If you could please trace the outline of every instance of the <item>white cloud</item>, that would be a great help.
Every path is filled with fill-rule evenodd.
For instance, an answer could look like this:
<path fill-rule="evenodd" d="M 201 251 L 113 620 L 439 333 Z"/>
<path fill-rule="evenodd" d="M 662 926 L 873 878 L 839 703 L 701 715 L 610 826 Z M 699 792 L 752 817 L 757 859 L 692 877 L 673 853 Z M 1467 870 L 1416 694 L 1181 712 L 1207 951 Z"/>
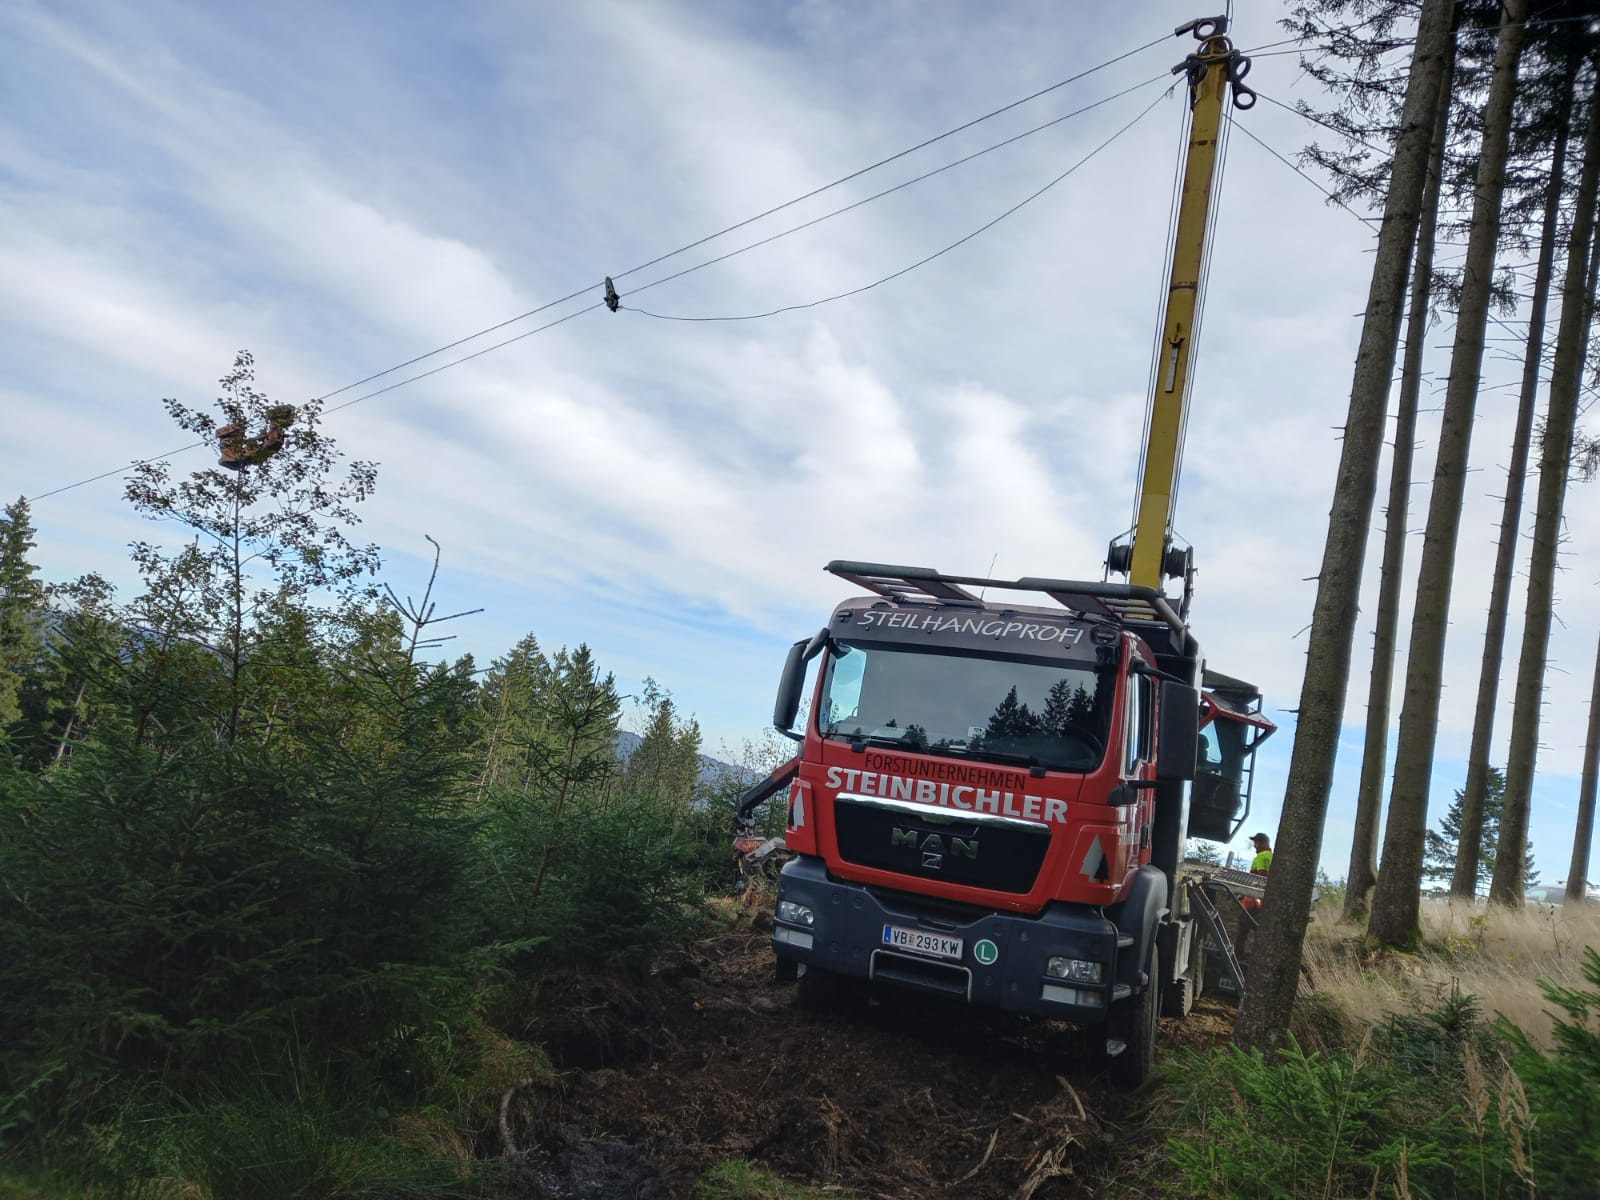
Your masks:
<path fill-rule="evenodd" d="M 790 7 L 648 3 L 408 12 L 381 27 L 309 4 L 248 13 L 171 5 L 69 9 L 14 5 L 0 17 L 14 48 L 13 121 L 0 135 L 0 297 L 13 319 L 1 335 L 5 476 L 35 492 L 176 444 L 154 401 L 163 394 L 199 401 L 240 345 L 256 350 L 265 390 L 288 399 L 318 393 L 653 256 L 1169 29 L 1193 13 L 1175 0 L 1084 22 L 1059 5 L 854 7 L 814 1 Z M 1178 116 L 1174 99 L 1059 188 L 966 247 L 865 296 L 763 322 L 700 326 L 601 312 L 329 418 L 348 450 L 384 467 L 363 531 L 404 556 L 426 530 L 445 542 L 450 570 L 496 599 L 475 647 L 488 653 L 528 627 L 610 649 L 622 673 L 659 675 L 727 741 L 762 723 L 783 643 L 811 626 L 844 589 L 819 569 L 835 556 L 917 562 L 962 572 L 1097 577 L 1105 544 L 1129 519 Z M 1294 707 L 1326 518 L 1369 264 L 1367 231 L 1239 137 L 1225 181 L 1178 524 L 1200 556 L 1197 628 L 1216 666 L 1260 680 L 1276 708 Z M 682 314 L 752 312 L 861 285 L 955 240 L 1057 174 L 1148 101 L 1132 97 L 871 206 L 639 297 L 638 304 Z M 1441 758 L 1465 747 L 1511 402 L 1486 396 L 1475 436 L 1441 715 Z M 1175 42 L 621 284 L 625 297 L 648 280 L 864 195 L 1171 66 L 1187 47 Z M 1576 770 L 1599 601 L 1584 557 L 1600 522 L 1581 487 L 1568 507 L 1572 570 L 1564 577 L 1545 734 L 1551 782 Z M 38 506 L 42 558 L 56 575 L 117 558 L 130 528 L 110 481 Z M 1377 584 L 1375 539 L 1368 566 L 1346 724 L 1360 724 Z M 1297 118 L 1264 105 L 1238 119 L 1284 152 L 1307 140 Z M 1258 61 L 1250 82 L 1285 102 L 1307 88 L 1289 57 Z M 1264 824 L 1288 759 L 1285 734 L 1261 769 Z M 1410 526 L 1421 528 L 1432 455 L 1423 448 Z M 1277 36 L 1268 14 L 1249 13 L 1239 38 Z"/>

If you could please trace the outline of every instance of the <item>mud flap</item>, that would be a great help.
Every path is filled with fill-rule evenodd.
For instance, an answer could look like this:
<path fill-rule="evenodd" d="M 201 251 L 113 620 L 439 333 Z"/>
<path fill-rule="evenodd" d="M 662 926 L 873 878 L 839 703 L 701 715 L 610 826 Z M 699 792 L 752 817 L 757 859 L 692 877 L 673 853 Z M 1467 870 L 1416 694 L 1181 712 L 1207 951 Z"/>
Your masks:
<path fill-rule="evenodd" d="M 1130 986 L 1136 993 L 1144 984 L 1144 968 L 1149 961 L 1152 942 L 1158 935 L 1160 926 L 1168 911 L 1167 876 L 1156 867 L 1147 865 L 1140 868 L 1129 886 L 1124 900 L 1106 909 L 1106 914 L 1116 926 L 1121 936 L 1116 966 L 1116 982 Z M 1125 944 L 1128 938 L 1132 939 L 1131 946 Z M 1151 980 L 1156 985 L 1163 981 Z"/>

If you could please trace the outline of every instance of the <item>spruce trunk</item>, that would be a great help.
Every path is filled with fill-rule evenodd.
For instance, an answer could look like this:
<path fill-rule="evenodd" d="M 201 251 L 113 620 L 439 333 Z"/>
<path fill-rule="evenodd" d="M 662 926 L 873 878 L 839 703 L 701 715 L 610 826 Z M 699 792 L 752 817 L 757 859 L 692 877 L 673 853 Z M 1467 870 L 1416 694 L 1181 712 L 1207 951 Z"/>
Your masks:
<path fill-rule="evenodd" d="M 1587 899 L 1587 881 L 1596 805 L 1597 784 L 1600 780 L 1600 646 L 1597 646 L 1596 660 L 1580 788 L 1579 802 L 1572 856 L 1565 889 L 1564 903 L 1581 904 Z"/>
<path fill-rule="evenodd" d="M 1506 772 L 1506 784 L 1495 865 L 1490 887 L 1490 904 L 1519 908 L 1524 904 L 1526 844 L 1533 775 L 1536 763 L 1549 631 L 1553 615 L 1554 587 L 1564 498 L 1571 459 L 1577 407 L 1593 305 L 1595 258 L 1591 253 L 1597 190 L 1600 185 L 1600 85 L 1598 81 L 1586 124 L 1583 161 L 1563 285 L 1562 305 L 1549 392 L 1549 403 L 1543 434 L 1522 645 L 1519 661 Z"/>
<path fill-rule="evenodd" d="M 1297 727 L 1268 897 L 1252 949 L 1250 977 L 1236 1025 L 1236 1037 L 1248 1046 L 1275 1047 L 1286 1034 L 1297 985 L 1347 686 L 1364 556 L 1385 429 L 1386 404 L 1394 368 L 1409 266 L 1415 241 L 1440 88 L 1450 42 L 1453 0 L 1423 0 L 1366 309 L 1313 613 Z"/>
<path fill-rule="evenodd" d="M 1390 704 L 1415 443 L 1416 418 L 1432 280 L 1436 222 L 1449 117 L 1454 43 L 1442 76 L 1413 268 L 1394 440 L 1362 763 L 1344 910 L 1345 918 L 1364 918 L 1376 879 L 1378 831 L 1387 754 Z"/>
<path fill-rule="evenodd" d="M 1524 39 L 1524 0 L 1504 0 L 1493 71 L 1484 110 L 1484 129 L 1474 193 L 1473 210 L 1436 463 L 1420 565 L 1392 787 L 1379 874 L 1368 925 L 1369 935 L 1392 945 L 1410 942 L 1417 930 L 1429 787 L 1435 748 L 1451 590 L 1477 393 L 1480 383 L 1519 62 Z"/>
<path fill-rule="evenodd" d="M 1487 619 L 1466 780 L 1462 793 L 1460 831 L 1450 891 L 1453 900 L 1475 900 L 1481 859 L 1483 811 L 1504 649 L 1507 614 L 1518 542 L 1543 353 L 1545 321 L 1552 279 L 1569 134 L 1572 94 L 1577 78 L 1572 74 L 1563 89 L 1543 216 L 1530 311 L 1517 418 L 1511 450 Z"/>

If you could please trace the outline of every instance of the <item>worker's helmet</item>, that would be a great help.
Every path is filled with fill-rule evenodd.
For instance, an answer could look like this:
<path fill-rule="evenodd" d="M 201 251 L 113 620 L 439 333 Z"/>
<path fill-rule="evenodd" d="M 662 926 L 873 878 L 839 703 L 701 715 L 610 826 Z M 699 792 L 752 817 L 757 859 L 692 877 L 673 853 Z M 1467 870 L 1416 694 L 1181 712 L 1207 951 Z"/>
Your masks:
<path fill-rule="evenodd" d="M 1270 845 L 1270 838 L 1264 833 L 1256 833 L 1249 839 L 1252 844 L 1266 844 Z"/>

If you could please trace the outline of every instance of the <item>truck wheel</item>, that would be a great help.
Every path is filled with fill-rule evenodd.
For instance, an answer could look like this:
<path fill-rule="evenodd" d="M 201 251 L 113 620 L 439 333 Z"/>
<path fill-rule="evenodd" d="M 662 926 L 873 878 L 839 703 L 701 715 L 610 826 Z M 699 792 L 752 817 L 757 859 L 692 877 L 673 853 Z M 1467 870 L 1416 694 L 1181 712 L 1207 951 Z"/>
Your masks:
<path fill-rule="evenodd" d="M 1152 944 L 1149 966 L 1149 980 L 1142 992 L 1115 1005 L 1109 1015 L 1106 1032 L 1109 1038 L 1122 1041 L 1125 1046 L 1122 1052 L 1109 1060 L 1109 1075 L 1114 1086 L 1129 1088 L 1141 1086 L 1149 1077 L 1154 1066 L 1160 990 L 1160 950 Z"/>
<path fill-rule="evenodd" d="M 775 956 L 774 971 L 774 978 L 777 983 L 793 983 L 798 979 L 799 964 L 794 960 Z"/>

